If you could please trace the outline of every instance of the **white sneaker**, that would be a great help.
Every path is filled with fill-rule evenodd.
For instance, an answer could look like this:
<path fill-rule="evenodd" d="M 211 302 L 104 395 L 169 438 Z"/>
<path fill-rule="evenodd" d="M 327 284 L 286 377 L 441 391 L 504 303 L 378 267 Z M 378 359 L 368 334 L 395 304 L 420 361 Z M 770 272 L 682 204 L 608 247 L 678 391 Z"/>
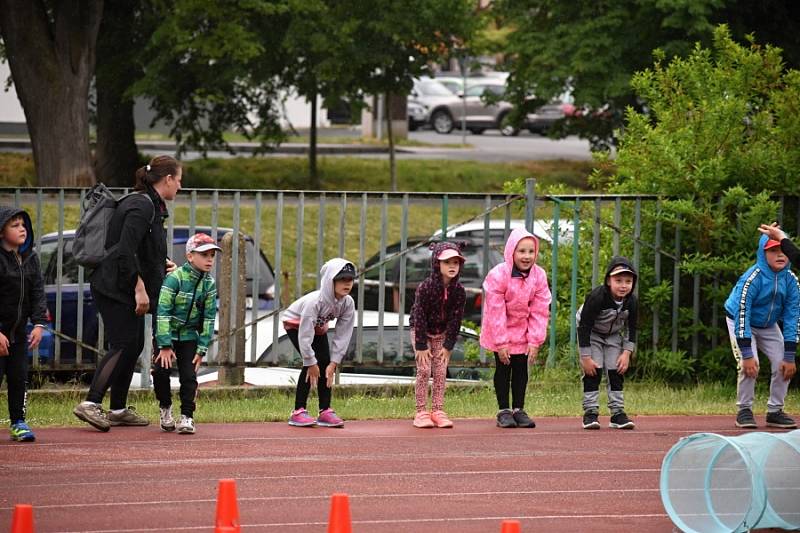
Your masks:
<path fill-rule="evenodd" d="M 182 415 L 177 425 L 177 432 L 180 434 L 195 434 L 195 427 L 194 423 L 193 418 Z"/>
<path fill-rule="evenodd" d="M 162 430 L 166 432 L 170 432 L 175 431 L 176 427 L 175 421 L 172 414 L 171 407 L 160 407 L 160 426 Z"/>

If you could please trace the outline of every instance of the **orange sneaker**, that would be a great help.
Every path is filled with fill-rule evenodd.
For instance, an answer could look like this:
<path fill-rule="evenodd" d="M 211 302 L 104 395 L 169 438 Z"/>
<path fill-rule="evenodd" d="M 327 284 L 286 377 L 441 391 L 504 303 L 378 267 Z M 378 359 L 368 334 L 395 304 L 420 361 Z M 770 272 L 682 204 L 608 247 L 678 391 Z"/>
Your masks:
<path fill-rule="evenodd" d="M 431 428 L 435 427 L 435 425 L 431 418 L 431 414 L 425 411 L 417 413 L 414 418 L 413 425 L 418 428 Z"/>
<path fill-rule="evenodd" d="M 447 414 L 443 411 L 439 410 L 440 411 L 434 411 L 431 415 L 431 419 L 434 424 L 439 428 L 453 428 L 453 422 L 448 418 Z"/>

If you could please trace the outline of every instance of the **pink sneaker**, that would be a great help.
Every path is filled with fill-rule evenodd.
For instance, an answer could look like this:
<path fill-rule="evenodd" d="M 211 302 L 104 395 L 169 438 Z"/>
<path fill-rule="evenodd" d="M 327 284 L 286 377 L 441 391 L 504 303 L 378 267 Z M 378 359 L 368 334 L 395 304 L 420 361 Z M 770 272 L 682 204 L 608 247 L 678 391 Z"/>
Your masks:
<path fill-rule="evenodd" d="M 317 425 L 324 427 L 344 427 L 344 421 L 338 417 L 333 409 L 329 408 L 320 412 L 320 413 L 316 421 Z"/>
<path fill-rule="evenodd" d="M 316 420 L 310 416 L 305 408 L 299 408 L 299 409 L 292 411 L 288 424 L 292 426 L 301 427 L 308 427 L 316 425 Z"/>
<path fill-rule="evenodd" d="M 431 419 L 430 413 L 425 411 L 417 413 L 414 418 L 413 425 L 418 428 L 431 428 L 436 427 L 434 423 Z"/>
<path fill-rule="evenodd" d="M 439 428 L 453 428 L 453 422 L 448 418 L 447 414 L 443 411 L 439 410 L 440 411 L 434 411 L 431 415 L 431 419 L 434 424 Z"/>

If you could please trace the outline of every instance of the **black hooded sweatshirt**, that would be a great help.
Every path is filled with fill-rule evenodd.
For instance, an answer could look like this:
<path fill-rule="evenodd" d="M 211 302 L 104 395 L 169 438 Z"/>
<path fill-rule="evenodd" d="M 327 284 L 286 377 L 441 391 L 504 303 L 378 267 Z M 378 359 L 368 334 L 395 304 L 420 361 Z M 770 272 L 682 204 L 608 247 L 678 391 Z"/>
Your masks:
<path fill-rule="evenodd" d="M 598 335 L 606 336 L 627 328 L 627 338 L 623 338 L 623 348 L 635 352 L 636 342 L 638 311 L 638 302 L 634 291 L 638 277 L 633 265 L 626 257 L 613 257 L 606 271 L 603 284 L 593 289 L 587 296 L 583 304 L 577 313 L 578 325 L 577 329 L 579 349 L 581 356 L 590 355 L 591 339 L 592 330 Z M 632 271 L 634 278 L 632 291 L 623 299 L 622 307 L 619 308 L 610 291 L 608 284 L 610 273 L 620 265 Z"/>
<path fill-rule="evenodd" d="M 27 237 L 25 242 L 16 253 L 0 246 L 0 319 L 0 331 L 13 343 L 26 341 L 26 327 L 29 319 L 35 325 L 45 326 L 48 324 L 46 299 L 44 291 L 44 285 L 38 256 L 33 249 L 34 235 L 30 217 L 24 210 L 6 206 L 0 206 L 0 229 L 14 217 L 21 215 L 27 230 Z"/>

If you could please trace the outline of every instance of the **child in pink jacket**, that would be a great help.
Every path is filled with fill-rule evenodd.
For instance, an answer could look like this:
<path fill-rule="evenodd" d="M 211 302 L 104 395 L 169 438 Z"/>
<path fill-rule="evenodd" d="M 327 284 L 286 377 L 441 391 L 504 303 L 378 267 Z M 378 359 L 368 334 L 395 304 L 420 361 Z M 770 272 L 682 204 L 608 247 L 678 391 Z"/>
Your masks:
<path fill-rule="evenodd" d="M 481 347 L 495 352 L 496 371 L 494 377 L 494 383 L 499 409 L 497 416 L 497 425 L 504 428 L 519 427 L 536 427 L 534 422 L 523 409 L 528 378 L 528 365 L 535 362 L 539 349 L 546 337 L 551 296 L 545 271 L 536 264 L 539 248 L 538 239 L 525 229 L 517 228 L 512 231 L 505 246 L 504 256 L 505 260 L 490 271 L 483 283 L 485 298 L 480 339 Z M 511 391 L 512 403 L 509 409 L 509 387 Z"/>

